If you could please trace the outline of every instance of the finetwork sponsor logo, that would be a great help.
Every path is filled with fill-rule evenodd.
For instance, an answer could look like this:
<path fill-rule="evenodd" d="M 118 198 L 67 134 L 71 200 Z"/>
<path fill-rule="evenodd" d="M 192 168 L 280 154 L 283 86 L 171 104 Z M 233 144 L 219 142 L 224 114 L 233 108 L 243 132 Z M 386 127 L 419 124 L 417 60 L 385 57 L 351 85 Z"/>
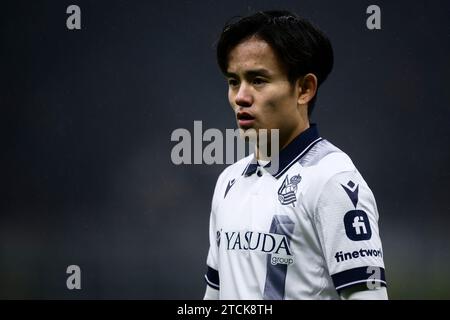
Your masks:
<path fill-rule="evenodd" d="M 344 222 L 346 234 L 349 239 L 353 241 L 359 241 L 368 240 L 371 238 L 372 232 L 370 226 L 369 219 L 366 213 L 362 210 L 351 210 L 345 214 L 344 218 Z"/>
<path fill-rule="evenodd" d="M 289 265 L 295 262 L 294 261 L 287 237 L 285 235 L 270 233 L 266 233 L 250 231 L 229 231 L 222 233 L 225 235 L 227 250 L 234 250 L 255 251 L 267 254 L 271 254 L 271 264 L 275 265 L 278 264 L 285 264 Z"/>
<path fill-rule="evenodd" d="M 356 250 L 352 252 L 347 252 L 343 253 L 343 251 L 336 252 L 335 256 L 334 256 L 337 262 L 337 263 L 353 259 L 355 259 L 363 257 L 378 257 L 382 258 L 383 254 L 381 249 L 375 250 L 377 249 L 359 249 L 361 250 Z"/>

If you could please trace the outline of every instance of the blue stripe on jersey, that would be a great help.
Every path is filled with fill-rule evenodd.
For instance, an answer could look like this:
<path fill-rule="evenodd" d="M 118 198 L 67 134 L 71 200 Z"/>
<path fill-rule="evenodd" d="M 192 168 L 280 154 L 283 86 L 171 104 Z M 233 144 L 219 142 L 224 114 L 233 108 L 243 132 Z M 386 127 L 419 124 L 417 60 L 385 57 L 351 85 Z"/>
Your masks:
<path fill-rule="evenodd" d="M 271 262 L 272 255 L 269 255 L 267 261 L 267 266 L 266 281 L 263 296 L 264 300 L 284 300 L 285 292 L 285 286 L 287 271 L 287 264 L 279 264 L 273 265 Z M 269 232 L 277 234 L 284 235 L 288 238 L 288 243 L 289 245 L 294 229 L 294 222 L 286 215 L 274 215 L 273 218 Z"/>
<path fill-rule="evenodd" d="M 207 272 L 205 275 L 205 279 L 208 285 L 212 287 L 213 288 L 218 290 L 220 286 L 219 275 L 218 271 L 208 266 Z"/>
<path fill-rule="evenodd" d="M 343 289 L 358 284 L 374 282 L 374 285 L 386 286 L 385 272 L 384 268 L 367 266 L 368 267 L 361 267 L 355 268 L 337 273 L 331 276 L 336 289 L 338 292 Z"/>

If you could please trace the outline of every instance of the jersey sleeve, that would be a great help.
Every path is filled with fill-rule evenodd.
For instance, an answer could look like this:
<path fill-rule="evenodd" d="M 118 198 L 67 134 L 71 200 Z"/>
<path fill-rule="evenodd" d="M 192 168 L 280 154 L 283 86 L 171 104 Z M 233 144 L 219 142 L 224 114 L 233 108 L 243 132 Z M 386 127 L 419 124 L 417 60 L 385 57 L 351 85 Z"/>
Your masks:
<path fill-rule="evenodd" d="M 209 239 L 210 244 L 208 253 L 207 258 L 207 270 L 205 276 L 205 278 L 207 285 L 214 289 L 219 290 L 220 286 L 218 267 L 218 254 L 217 235 L 216 237 L 217 231 L 215 225 L 215 213 L 213 209 L 210 216 Z"/>
<path fill-rule="evenodd" d="M 207 270 L 205 276 L 205 280 L 208 286 L 219 291 L 220 287 L 219 273 L 218 252 L 218 242 L 220 238 L 219 232 L 216 226 L 216 210 L 218 203 L 218 194 L 221 189 L 221 184 L 223 173 L 219 177 L 216 184 L 212 201 L 210 216 L 209 229 L 209 249 L 207 257 Z"/>
<path fill-rule="evenodd" d="M 379 233 L 378 220 L 379 216 L 374 195 L 358 171 L 356 170 L 341 172 L 332 176 L 325 184 L 319 195 L 314 217 L 317 230 L 328 269 L 336 289 L 339 293 L 343 289 L 355 285 L 366 284 L 368 289 L 374 289 L 386 285 L 382 245 Z"/>

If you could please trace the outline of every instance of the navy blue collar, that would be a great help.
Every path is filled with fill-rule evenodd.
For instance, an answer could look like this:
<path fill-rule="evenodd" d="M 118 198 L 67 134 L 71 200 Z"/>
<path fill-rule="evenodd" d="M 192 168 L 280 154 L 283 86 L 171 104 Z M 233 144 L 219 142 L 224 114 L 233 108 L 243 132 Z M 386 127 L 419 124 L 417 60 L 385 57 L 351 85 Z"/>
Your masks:
<path fill-rule="evenodd" d="M 275 178 L 279 178 L 282 175 L 295 163 L 304 155 L 318 142 L 322 140 L 319 134 L 316 124 L 310 124 L 309 128 L 301 133 L 292 141 L 284 148 L 280 151 L 279 156 L 279 163 L 278 170 L 272 174 Z M 243 175 L 250 176 L 257 171 L 259 165 L 254 154 L 252 159 L 244 170 Z M 270 163 L 266 165 L 266 166 L 270 166 Z"/>

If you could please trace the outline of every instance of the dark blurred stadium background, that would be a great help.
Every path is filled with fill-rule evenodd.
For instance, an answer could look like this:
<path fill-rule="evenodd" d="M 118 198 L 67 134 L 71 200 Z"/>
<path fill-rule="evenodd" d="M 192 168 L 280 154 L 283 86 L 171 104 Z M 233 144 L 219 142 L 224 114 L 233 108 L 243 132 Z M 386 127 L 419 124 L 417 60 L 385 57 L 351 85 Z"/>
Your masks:
<path fill-rule="evenodd" d="M 214 184 L 224 165 L 175 166 L 171 163 L 170 152 L 175 143 L 170 141 L 171 132 L 177 128 L 193 129 L 193 120 L 203 120 L 203 128 L 234 128 L 234 120 L 226 99 L 226 85 L 216 65 L 213 45 L 223 25 L 230 17 L 258 10 L 279 8 L 292 10 L 314 22 L 330 36 L 335 49 L 335 68 L 320 92 L 313 121 L 318 123 L 322 134 L 350 155 L 372 189 L 377 199 L 390 297 L 394 299 L 450 299 L 450 246 L 449 242 L 450 202 L 450 81 L 449 1 L 240 1 L 12 1 L 2 2 L 0 13 L 0 108 L 1 151 L 0 157 L 0 298 L 6 299 L 201 299 L 205 288 L 203 276 L 208 245 L 208 219 Z M 69 32 L 66 27 L 66 8 L 71 4 L 80 5 L 82 14 L 82 30 Z M 382 30 L 371 31 L 366 28 L 366 8 L 372 4 L 380 5 L 382 15 Z M 73 264 L 80 265 L 82 272 L 82 290 L 66 289 L 66 267 Z"/>

